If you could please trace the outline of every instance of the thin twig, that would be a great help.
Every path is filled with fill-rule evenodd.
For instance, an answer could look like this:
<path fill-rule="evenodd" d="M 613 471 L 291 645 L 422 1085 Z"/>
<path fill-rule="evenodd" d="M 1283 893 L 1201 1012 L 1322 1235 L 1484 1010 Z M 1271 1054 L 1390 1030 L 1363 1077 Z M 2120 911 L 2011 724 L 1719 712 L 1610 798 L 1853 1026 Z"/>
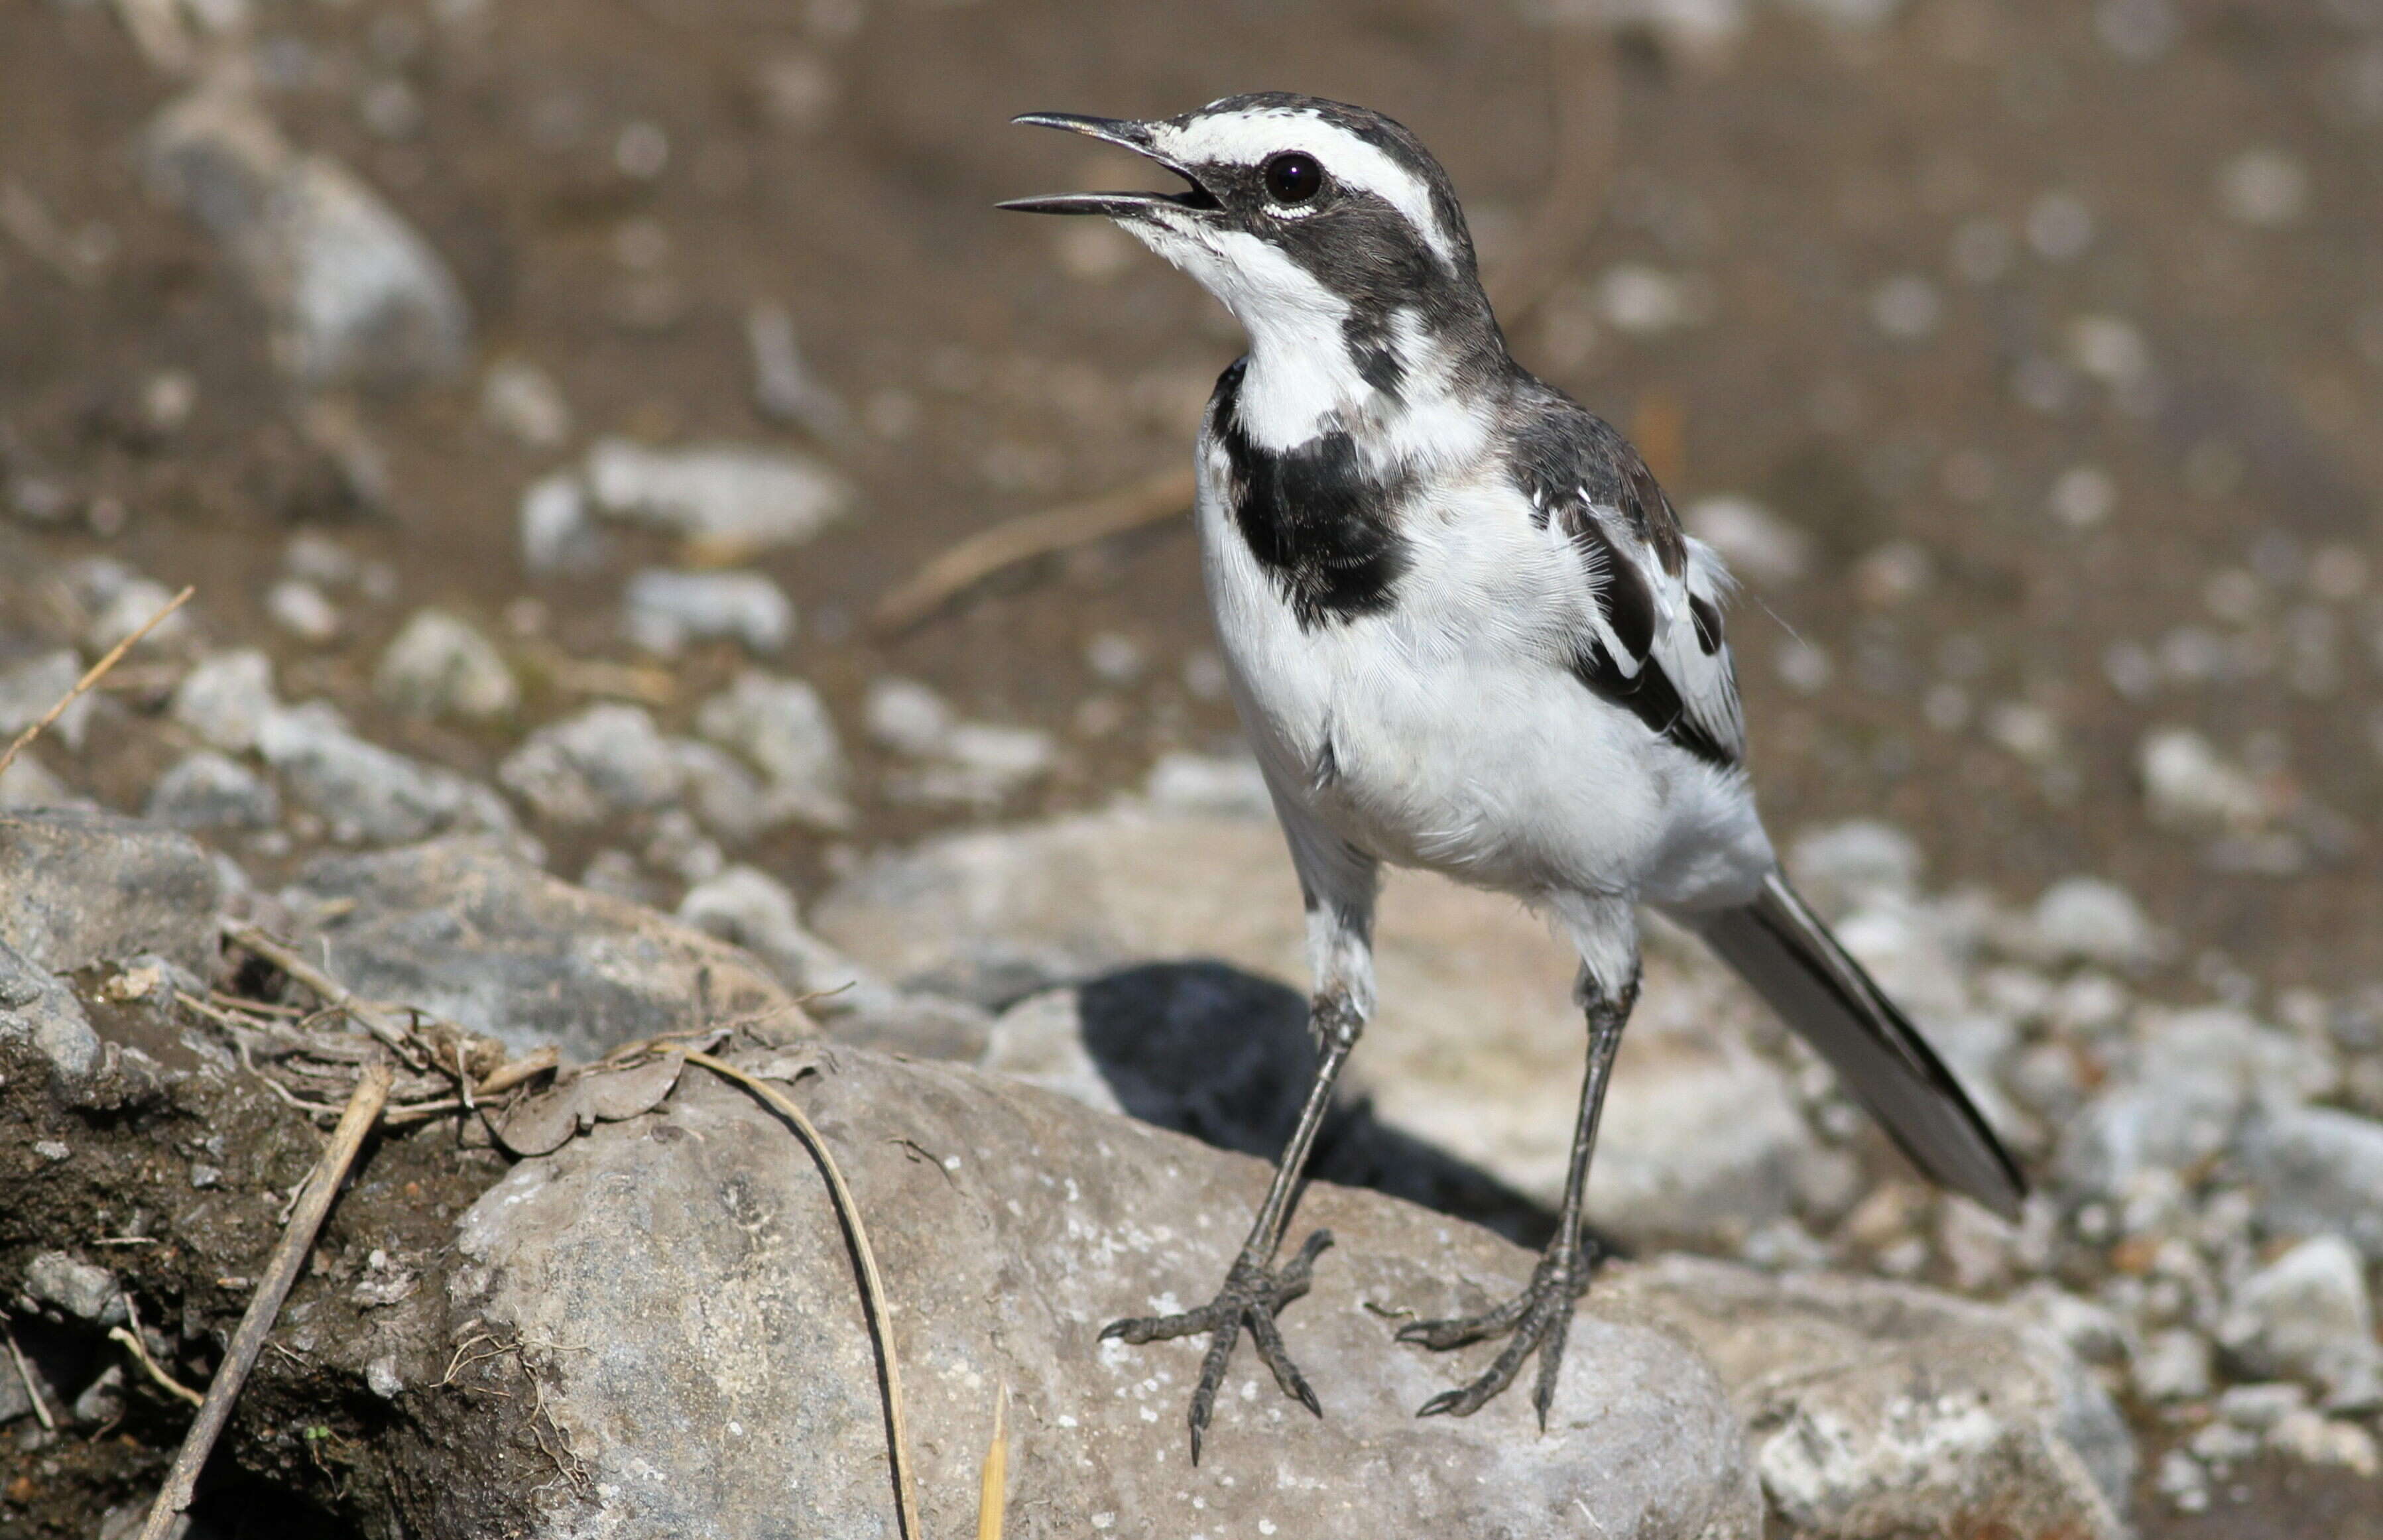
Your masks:
<path fill-rule="evenodd" d="M 1005 567 L 1166 519 L 1190 508 L 1194 497 L 1194 474 L 1187 468 L 1170 470 L 1088 499 L 997 524 L 950 547 L 879 600 L 871 614 L 871 623 L 880 633 L 899 633 L 930 617 L 963 591 Z"/>
<path fill-rule="evenodd" d="M 397 1024 L 394 1012 L 359 997 L 330 975 L 251 923 L 227 918 L 222 925 L 222 933 L 228 939 L 277 967 L 327 1004 L 338 1007 L 403 1058 L 409 1066 L 417 1066 L 423 1059 L 407 1029 Z"/>
<path fill-rule="evenodd" d="M 70 708 L 75 701 L 93 687 L 134 646 L 195 595 L 195 586 L 186 586 L 150 619 L 115 645 L 45 714 L 22 732 L 0 757 L 0 773 L 4 773 L 20 753 Z"/>
<path fill-rule="evenodd" d="M 15 1370 L 22 1384 L 37 1418 L 45 1431 L 56 1431 L 56 1423 L 11 1328 L 0 1327 L 0 1336 L 5 1336 L 6 1344 Z"/>
<path fill-rule="evenodd" d="M 685 1059 L 738 1083 L 787 1120 L 824 1176 L 836 1214 L 858 1263 L 863 1307 L 881 1371 L 900 1540 L 922 1540 L 916 1503 L 896 1357 L 883 1280 L 857 1204 L 821 1135 L 797 1104 L 776 1088 L 704 1052 L 688 1052 Z"/>
<path fill-rule="evenodd" d="M 1006 1418 L 1008 1391 L 1006 1380 L 998 1387 L 995 1402 L 994 1430 L 981 1470 L 977 1531 L 978 1540 L 1003 1540 L 1006 1512 L 1006 1469 L 1008 1447 Z"/>
<path fill-rule="evenodd" d="M 384 1060 L 364 1066 L 338 1126 L 315 1167 L 285 1232 L 268 1260 L 264 1274 L 141 1532 L 139 1540 L 164 1540 L 191 1501 L 196 1479 L 224 1428 L 236 1398 L 264 1345 L 289 1291 L 308 1257 L 327 1214 L 367 1134 L 378 1120 L 394 1077 L 393 1066 Z"/>
<path fill-rule="evenodd" d="M 502 1065 L 480 1081 L 476 1089 L 476 1096 L 484 1098 L 496 1096 L 540 1074 L 556 1068 L 559 1063 L 559 1053 L 553 1045 L 548 1045 L 528 1055 Z"/>

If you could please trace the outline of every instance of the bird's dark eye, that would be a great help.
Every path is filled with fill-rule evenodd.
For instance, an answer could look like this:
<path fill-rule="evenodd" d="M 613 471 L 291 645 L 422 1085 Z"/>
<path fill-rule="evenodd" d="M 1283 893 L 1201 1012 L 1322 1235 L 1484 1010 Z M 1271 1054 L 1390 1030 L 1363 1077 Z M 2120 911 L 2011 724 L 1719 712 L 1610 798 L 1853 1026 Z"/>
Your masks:
<path fill-rule="evenodd" d="M 1268 195 L 1276 203 L 1287 205 L 1303 203 L 1314 198 L 1322 188 L 1324 170 L 1315 156 L 1300 152 L 1288 152 L 1272 156 L 1265 165 L 1263 175 Z"/>

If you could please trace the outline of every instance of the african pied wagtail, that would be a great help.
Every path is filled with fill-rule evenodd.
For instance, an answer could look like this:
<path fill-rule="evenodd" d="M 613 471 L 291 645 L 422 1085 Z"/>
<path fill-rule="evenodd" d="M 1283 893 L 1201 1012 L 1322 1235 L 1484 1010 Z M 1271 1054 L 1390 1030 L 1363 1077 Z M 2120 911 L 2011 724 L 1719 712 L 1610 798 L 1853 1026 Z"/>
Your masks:
<path fill-rule="evenodd" d="M 1180 193 L 1089 192 L 1011 201 L 1010 210 L 1105 216 L 1205 287 L 1241 322 L 1251 346 L 1218 379 L 1197 442 L 1197 521 L 1206 585 L 1239 709 L 1269 787 L 1306 900 L 1321 1067 L 1249 1238 L 1213 1303 L 1181 1314 L 1116 1321 L 1102 1335 L 1137 1343 L 1204 1332 L 1210 1342 L 1190 1414 L 1194 1461 L 1229 1356 L 1245 1326 L 1286 1394 L 1321 1410 L 1278 1333 L 1276 1312 L 1306 1290 L 1325 1231 L 1275 1265 L 1298 1180 L 1340 1072 L 1374 1004 L 1370 924 L 1382 862 L 1423 867 L 1519 897 L 1553 917 L 1576 943 L 1590 1051 L 1557 1233 L 1523 1293 L 1487 1314 L 1406 1325 L 1398 1339 L 1443 1349 L 1500 1335 L 1511 1338 L 1487 1374 L 1420 1408 L 1465 1416 L 1507 1386 L 1534 1349 L 1540 1354 L 1534 1401 L 1544 1428 L 1574 1301 L 1587 1286 L 1583 1195 L 1608 1075 L 1639 982 L 1637 906 L 1648 904 L 1697 930 L 1827 1058 L 1922 1171 L 2009 1218 L 2026 1191 L 2018 1167 L 1914 1028 L 1799 900 L 1779 870 L 1744 770 L 1744 728 L 1721 614 L 1732 583 L 1713 551 L 1687 536 L 1640 456 L 1611 427 L 1514 363 L 1485 297 L 1463 216 L 1444 171 L 1407 129 L 1372 111 L 1299 95 L 1261 92 L 1152 122 L 1031 113 L 1015 121 L 1085 134 L 1141 154 L 1190 183 Z"/>

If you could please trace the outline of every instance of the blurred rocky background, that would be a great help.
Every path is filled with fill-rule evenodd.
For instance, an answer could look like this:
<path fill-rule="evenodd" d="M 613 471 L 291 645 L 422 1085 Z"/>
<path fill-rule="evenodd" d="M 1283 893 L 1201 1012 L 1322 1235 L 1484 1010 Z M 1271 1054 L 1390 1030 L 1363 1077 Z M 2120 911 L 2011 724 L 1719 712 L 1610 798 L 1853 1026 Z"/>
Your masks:
<path fill-rule="evenodd" d="M 185 583 L 199 594 L 0 777 L 6 808 L 103 807 L 193 834 L 214 864 L 209 898 L 328 948 L 354 986 L 580 1058 L 675 1021 L 703 936 L 636 958 L 569 940 L 617 898 L 737 946 L 754 988 L 806 993 L 831 1036 L 1000 1072 L 1241 1151 L 1278 1137 L 1262 1087 L 1298 1067 L 1296 896 L 1234 732 L 1184 519 L 1165 519 L 1005 569 L 904 629 L 875 623 L 883 596 L 969 535 L 1175 470 L 1236 333 L 1202 295 L 1105 225 L 1007 219 L 994 199 L 1147 174 L 1099 150 L 1003 126 L 1033 107 L 1155 116 L 1237 90 L 1284 86 L 1368 103 L 1414 126 L 1454 175 L 1519 356 L 1632 433 L 1688 519 L 1746 581 L 1732 621 L 1764 806 L 1797 873 L 1981 1092 L 2045 1188 L 2016 1230 L 1915 1187 L 1833 1083 L 1682 940 L 1661 937 L 1599 1167 L 1599 1223 L 1641 1255 L 1679 1246 L 1772 1274 L 1866 1273 L 2004 1302 L 2060 1340 L 2128 1427 L 2074 1440 L 2103 1497 L 2044 1522 L 2174 1536 L 2383 1535 L 2373 1290 L 2383 1251 L 2383 6 L 2373 0 L 1553 0 L 1177 7 L 911 0 L 16 0 L 0 6 L 0 738 L 17 733 Z M 1562 954 L 1509 907 L 1401 878 L 1385 911 L 1384 1003 L 1327 1174 L 1529 1234 L 1554 1191 L 1581 1043 Z M 62 1534 L 156 1479 L 154 1449 L 75 1454 L 111 1416 L 45 1429 L 0 1363 L 0 1533 Z M 0 1300 L 36 1337 L 95 1326 L 124 1252 L 66 1253 L 0 1223 Z M 42 974 L 164 947 L 70 945 L 24 916 L 75 908 L 43 813 L 0 844 L 7 946 Z M 1900 1468 L 1798 1457 L 1755 1460 L 1773 1521 L 1831 1534 Z M 1221 1068 L 1198 1045 L 1241 1035 L 1262 1046 Z"/>

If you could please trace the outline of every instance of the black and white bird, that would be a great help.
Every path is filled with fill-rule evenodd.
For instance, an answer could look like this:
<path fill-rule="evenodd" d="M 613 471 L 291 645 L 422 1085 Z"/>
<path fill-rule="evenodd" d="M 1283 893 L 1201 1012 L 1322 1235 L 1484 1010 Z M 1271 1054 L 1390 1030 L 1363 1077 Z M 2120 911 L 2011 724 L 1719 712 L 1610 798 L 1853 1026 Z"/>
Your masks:
<path fill-rule="evenodd" d="M 1181 192 L 1084 192 L 1011 201 L 1010 210 L 1105 216 L 1211 291 L 1246 329 L 1250 348 L 1217 381 L 1197 442 L 1196 520 L 1208 595 L 1236 702 L 1286 835 L 1306 906 L 1321 1069 L 1245 1245 L 1212 1303 L 1179 1314 L 1117 1321 L 1103 1334 L 1138 1343 L 1205 1332 L 1210 1343 L 1190 1413 L 1194 1460 L 1230 1353 L 1245 1327 L 1285 1393 L 1320 1410 L 1279 1336 L 1275 1314 L 1306 1289 L 1327 1232 L 1277 1263 L 1301 1171 L 1341 1068 L 1375 1004 L 1370 928 L 1383 863 L 1426 868 L 1519 898 L 1551 917 L 1577 947 L 1588 1060 L 1557 1232 L 1521 1294 L 1480 1316 L 1408 1324 L 1398 1338 L 1442 1349 L 1501 1335 L 1510 1340 L 1479 1379 L 1430 1399 L 1420 1413 L 1473 1413 L 1539 1354 L 1534 1401 L 1544 1427 L 1574 1308 L 1587 1281 L 1582 1243 L 1585 1183 L 1614 1053 L 1639 987 L 1639 907 L 1648 906 L 1696 930 L 1825 1057 L 1922 1172 L 2009 1218 L 2026 1191 L 2019 1168 L 1920 1034 L 1790 889 L 1757 814 L 1723 613 L 1732 582 L 1712 549 L 1687 536 L 1645 462 L 1615 430 L 1513 361 L 1484 293 L 1464 218 L 1445 172 L 1408 129 L 1375 112 L 1303 95 L 1234 95 L 1176 117 L 1137 122 L 1041 112 L 1015 121 L 1084 134 L 1140 154 L 1190 184 Z"/>

